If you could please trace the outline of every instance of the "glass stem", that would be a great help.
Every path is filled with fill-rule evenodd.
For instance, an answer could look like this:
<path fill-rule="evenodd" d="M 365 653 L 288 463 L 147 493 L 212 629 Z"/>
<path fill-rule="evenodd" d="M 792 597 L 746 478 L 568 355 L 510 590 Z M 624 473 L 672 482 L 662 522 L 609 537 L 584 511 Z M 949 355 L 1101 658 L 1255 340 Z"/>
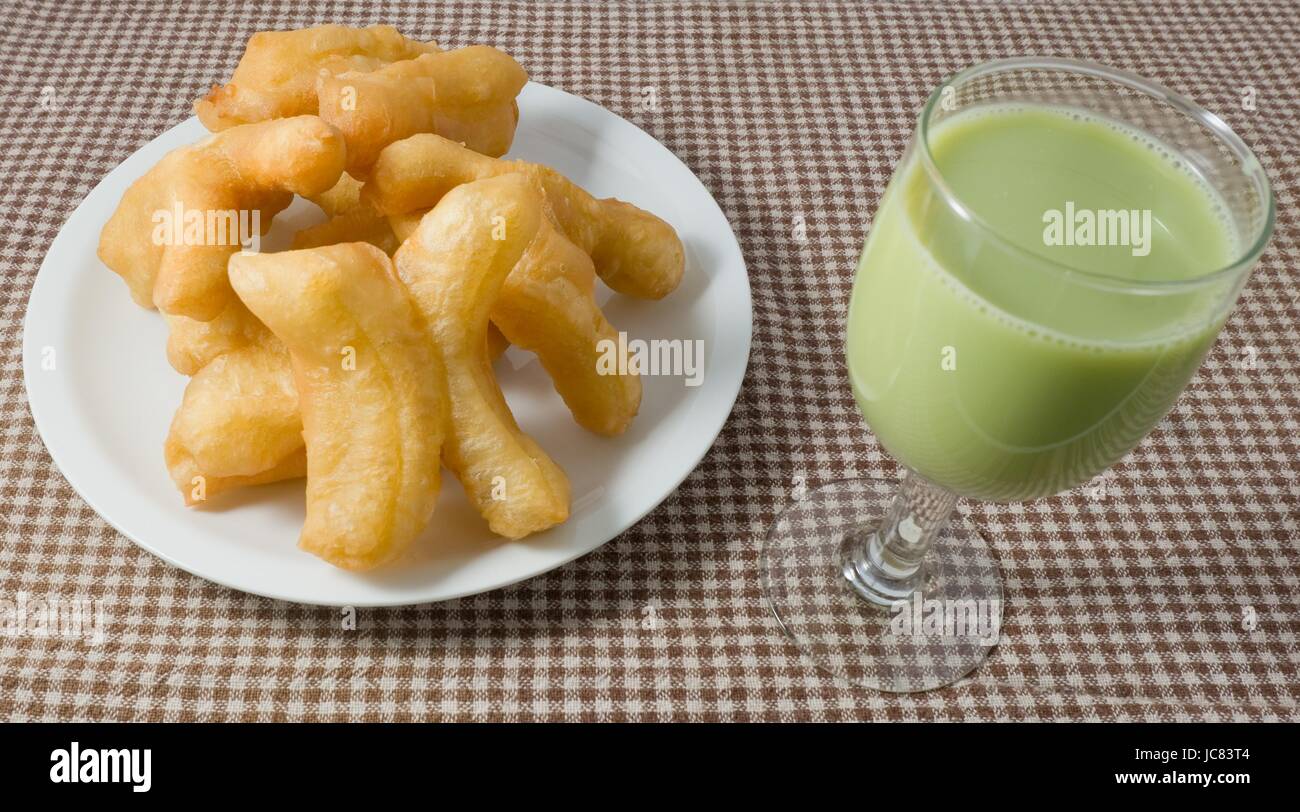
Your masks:
<path fill-rule="evenodd" d="M 925 582 L 924 560 L 931 545 L 947 524 L 958 499 L 958 495 L 931 482 L 909 470 L 879 527 L 861 528 L 848 540 L 843 572 L 851 587 L 864 598 L 884 606 L 890 606 L 896 601 L 906 599 Z"/>

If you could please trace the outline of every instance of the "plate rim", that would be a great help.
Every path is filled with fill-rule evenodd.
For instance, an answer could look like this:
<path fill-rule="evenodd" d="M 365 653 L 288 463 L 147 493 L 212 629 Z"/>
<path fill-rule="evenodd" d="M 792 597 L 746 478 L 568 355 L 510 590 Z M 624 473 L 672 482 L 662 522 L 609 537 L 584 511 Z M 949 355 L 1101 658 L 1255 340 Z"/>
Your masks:
<path fill-rule="evenodd" d="M 254 589 L 233 582 L 227 577 L 200 571 L 125 529 L 92 499 L 68 471 L 67 460 L 49 439 L 51 426 L 40 417 L 30 365 L 35 339 L 32 324 L 32 304 L 44 279 L 47 285 L 52 276 L 43 272 L 55 245 L 64 239 L 69 226 L 98 189 L 128 167 L 142 153 L 198 119 L 194 116 L 186 117 L 135 149 L 92 186 L 69 214 L 46 250 L 28 293 L 23 322 L 22 363 L 24 386 L 29 414 L 54 467 L 73 490 L 98 517 L 133 544 L 177 568 L 203 580 L 244 594 L 308 606 L 375 608 L 414 606 L 443 602 L 492 592 L 549 573 L 597 550 L 627 532 L 674 494 L 705 458 L 729 420 L 741 393 L 751 357 L 753 334 L 753 296 L 745 257 L 731 221 L 712 193 L 695 172 L 668 147 L 634 123 L 585 97 L 530 80 L 524 91 L 536 94 L 556 94 L 566 103 L 579 105 L 624 127 L 628 127 L 657 146 L 691 176 L 727 225 L 726 232 L 717 234 L 718 239 L 729 239 L 737 260 L 744 293 L 743 308 L 735 308 L 731 328 L 739 338 L 740 363 L 727 367 L 734 379 L 716 385 L 729 390 L 714 397 L 726 402 L 726 408 L 717 411 L 716 424 L 698 433 L 709 438 L 661 495 L 647 503 L 622 529 L 596 543 L 580 545 L 549 562 L 542 568 L 496 581 L 491 584 L 418 600 L 396 595 L 391 601 L 324 600 Z"/>

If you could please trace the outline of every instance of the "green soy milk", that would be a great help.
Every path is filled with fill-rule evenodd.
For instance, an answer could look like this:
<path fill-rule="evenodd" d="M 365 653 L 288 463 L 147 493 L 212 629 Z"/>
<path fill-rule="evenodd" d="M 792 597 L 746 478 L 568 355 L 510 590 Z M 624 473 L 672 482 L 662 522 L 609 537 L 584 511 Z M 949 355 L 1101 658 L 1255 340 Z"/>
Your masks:
<path fill-rule="evenodd" d="M 1025 499 L 1054 494 L 1095 476 L 1135 446 L 1167 412 L 1208 350 L 1224 317 L 1223 302 L 1232 300 L 1222 285 L 1180 286 L 1176 282 L 1205 276 L 1233 262 L 1242 247 L 1222 201 L 1175 150 L 1134 129 L 1071 109 L 1022 105 L 1002 105 L 964 109 L 930 128 L 929 145 L 934 165 L 960 207 L 949 206 L 925 168 L 919 143 L 908 152 L 884 197 L 861 258 L 848 317 L 846 359 L 854 394 L 869 424 L 889 453 L 918 473 L 967 497 L 997 500 Z M 1125 280 L 1159 284 L 1138 293 Z"/>

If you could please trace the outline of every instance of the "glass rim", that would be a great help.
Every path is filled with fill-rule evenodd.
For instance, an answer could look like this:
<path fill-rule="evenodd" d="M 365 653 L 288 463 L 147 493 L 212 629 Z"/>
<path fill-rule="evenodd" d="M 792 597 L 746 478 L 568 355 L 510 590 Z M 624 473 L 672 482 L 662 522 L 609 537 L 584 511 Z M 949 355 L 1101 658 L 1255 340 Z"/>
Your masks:
<path fill-rule="evenodd" d="M 930 95 L 920 115 L 916 131 L 922 165 L 940 194 L 959 215 L 1013 254 L 1025 256 L 1059 273 L 1080 277 L 1099 287 L 1153 293 L 1180 291 L 1211 285 L 1251 267 L 1265 249 L 1275 227 L 1276 203 L 1272 185 L 1254 151 L 1219 117 L 1182 95 L 1133 73 L 1082 60 L 1054 57 L 1027 56 L 993 60 L 975 64 L 947 77 Z M 1035 68 L 1093 76 L 1127 86 L 1174 108 L 1206 129 L 1241 161 L 1241 171 L 1254 180 L 1266 206 L 1266 211 L 1258 233 L 1249 242 L 1249 246 L 1228 264 L 1189 279 L 1167 280 L 1137 280 L 1091 271 L 1058 261 L 1009 241 L 964 203 L 948 184 L 934 160 L 929 141 L 930 118 L 946 87 L 955 83 L 988 74 Z"/>

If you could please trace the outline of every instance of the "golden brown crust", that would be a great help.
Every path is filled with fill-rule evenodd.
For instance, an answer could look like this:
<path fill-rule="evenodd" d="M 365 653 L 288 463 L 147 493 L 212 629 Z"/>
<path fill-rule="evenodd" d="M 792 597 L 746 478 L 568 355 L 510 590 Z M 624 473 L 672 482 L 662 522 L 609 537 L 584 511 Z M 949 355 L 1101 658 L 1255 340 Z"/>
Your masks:
<path fill-rule="evenodd" d="M 393 26 L 379 25 L 363 28 L 353 28 L 337 25 L 323 25 L 299 30 L 258 32 L 252 35 L 229 83 L 219 86 L 194 103 L 195 113 L 209 130 L 216 132 L 230 127 L 273 119 L 315 113 L 317 109 L 316 82 L 319 73 L 331 75 L 351 70 L 370 71 L 395 61 L 411 59 L 426 53 L 436 53 L 440 50 L 434 42 L 423 43 L 405 38 Z"/>
<path fill-rule="evenodd" d="M 304 250 L 232 257 L 229 278 L 243 301 L 289 349 L 300 404 L 308 459 L 307 516 L 299 546 L 337 566 L 355 570 L 373 569 L 400 557 L 427 524 L 438 498 L 440 449 L 447 424 L 448 402 L 440 367 L 421 320 L 385 253 L 366 243 L 351 243 Z"/>
<path fill-rule="evenodd" d="M 395 255 L 396 267 L 424 318 L 447 380 L 451 422 L 446 447 L 446 464 L 457 476 L 470 499 L 495 533 L 516 539 L 548 528 L 568 518 L 570 491 L 567 477 L 536 443 L 519 429 L 502 395 L 487 356 L 488 317 L 505 280 L 535 236 L 543 218 L 541 193 L 521 175 L 508 175 L 461 186 L 444 197 Z"/>
<path fill-rule="evenodd" d="M 639 298 L 660 299 L 676 288 L 684 272 L 684 248 L 674 229 L 663 220 L 632 205 L 615 199 L 597 199 L 551 168 L 522 161 L 508 161 L 486 157 L 435 134 L 419 134 L 391 144 L 381 152 L 363 188 L 362 199 L 372 201 L 380 211 L 392 216 L 432 207 L 453 188 L 472 181 L 510 173 L 523 173 L 541 186 L 560 231 L 593 259 L 597 275 L 613 290 Z"/>
<path fill-rule="evenodd" d="M 282 344 L 268 335 L 267 340 L 227 352 L 205 365 L 190 381 L 169 430 L 164 452 L 169 473 L 190 506 L 237 487 L 306 475 L 299 401 L 289 356 Z"/>
<path fill-rule="evenodd" d="M 348 172 L 363 178 L 385 146 L 418 133 L 438 133 L 485 155 L 500 156 L 511 146 L 518 116 L 515 99 L 527 81 L 527 75 L 514 59 L 492 47 L 473 46 L 392 63 L 369 72 L 351 71 L 317 78 L 318 114 L 344 134 L 348 150 Z"/>
<path fill-rule="evenodd" d="M 167 154 L 156 166 L 130 186 L 101 232 L 98 253 L 104 264 L 124 278 L 138 304 L 205 322 L 220 315 L 234 298 L 225 273 L 229 257 L 240 250 L 239 231 L 252 235 L 255 214 L 262 234 L 269 229 L 273 217 L 291 203 L 294 194 L 316 195 L 337 184 L 345 159 L 343 138 L 337 131 L 315 116 L 302 116 L 233 128 Z M 188 221 L 196 216 L 197 231 L 190 231 Z M 179 240 L 175 221 L 181 221 Z"/>

